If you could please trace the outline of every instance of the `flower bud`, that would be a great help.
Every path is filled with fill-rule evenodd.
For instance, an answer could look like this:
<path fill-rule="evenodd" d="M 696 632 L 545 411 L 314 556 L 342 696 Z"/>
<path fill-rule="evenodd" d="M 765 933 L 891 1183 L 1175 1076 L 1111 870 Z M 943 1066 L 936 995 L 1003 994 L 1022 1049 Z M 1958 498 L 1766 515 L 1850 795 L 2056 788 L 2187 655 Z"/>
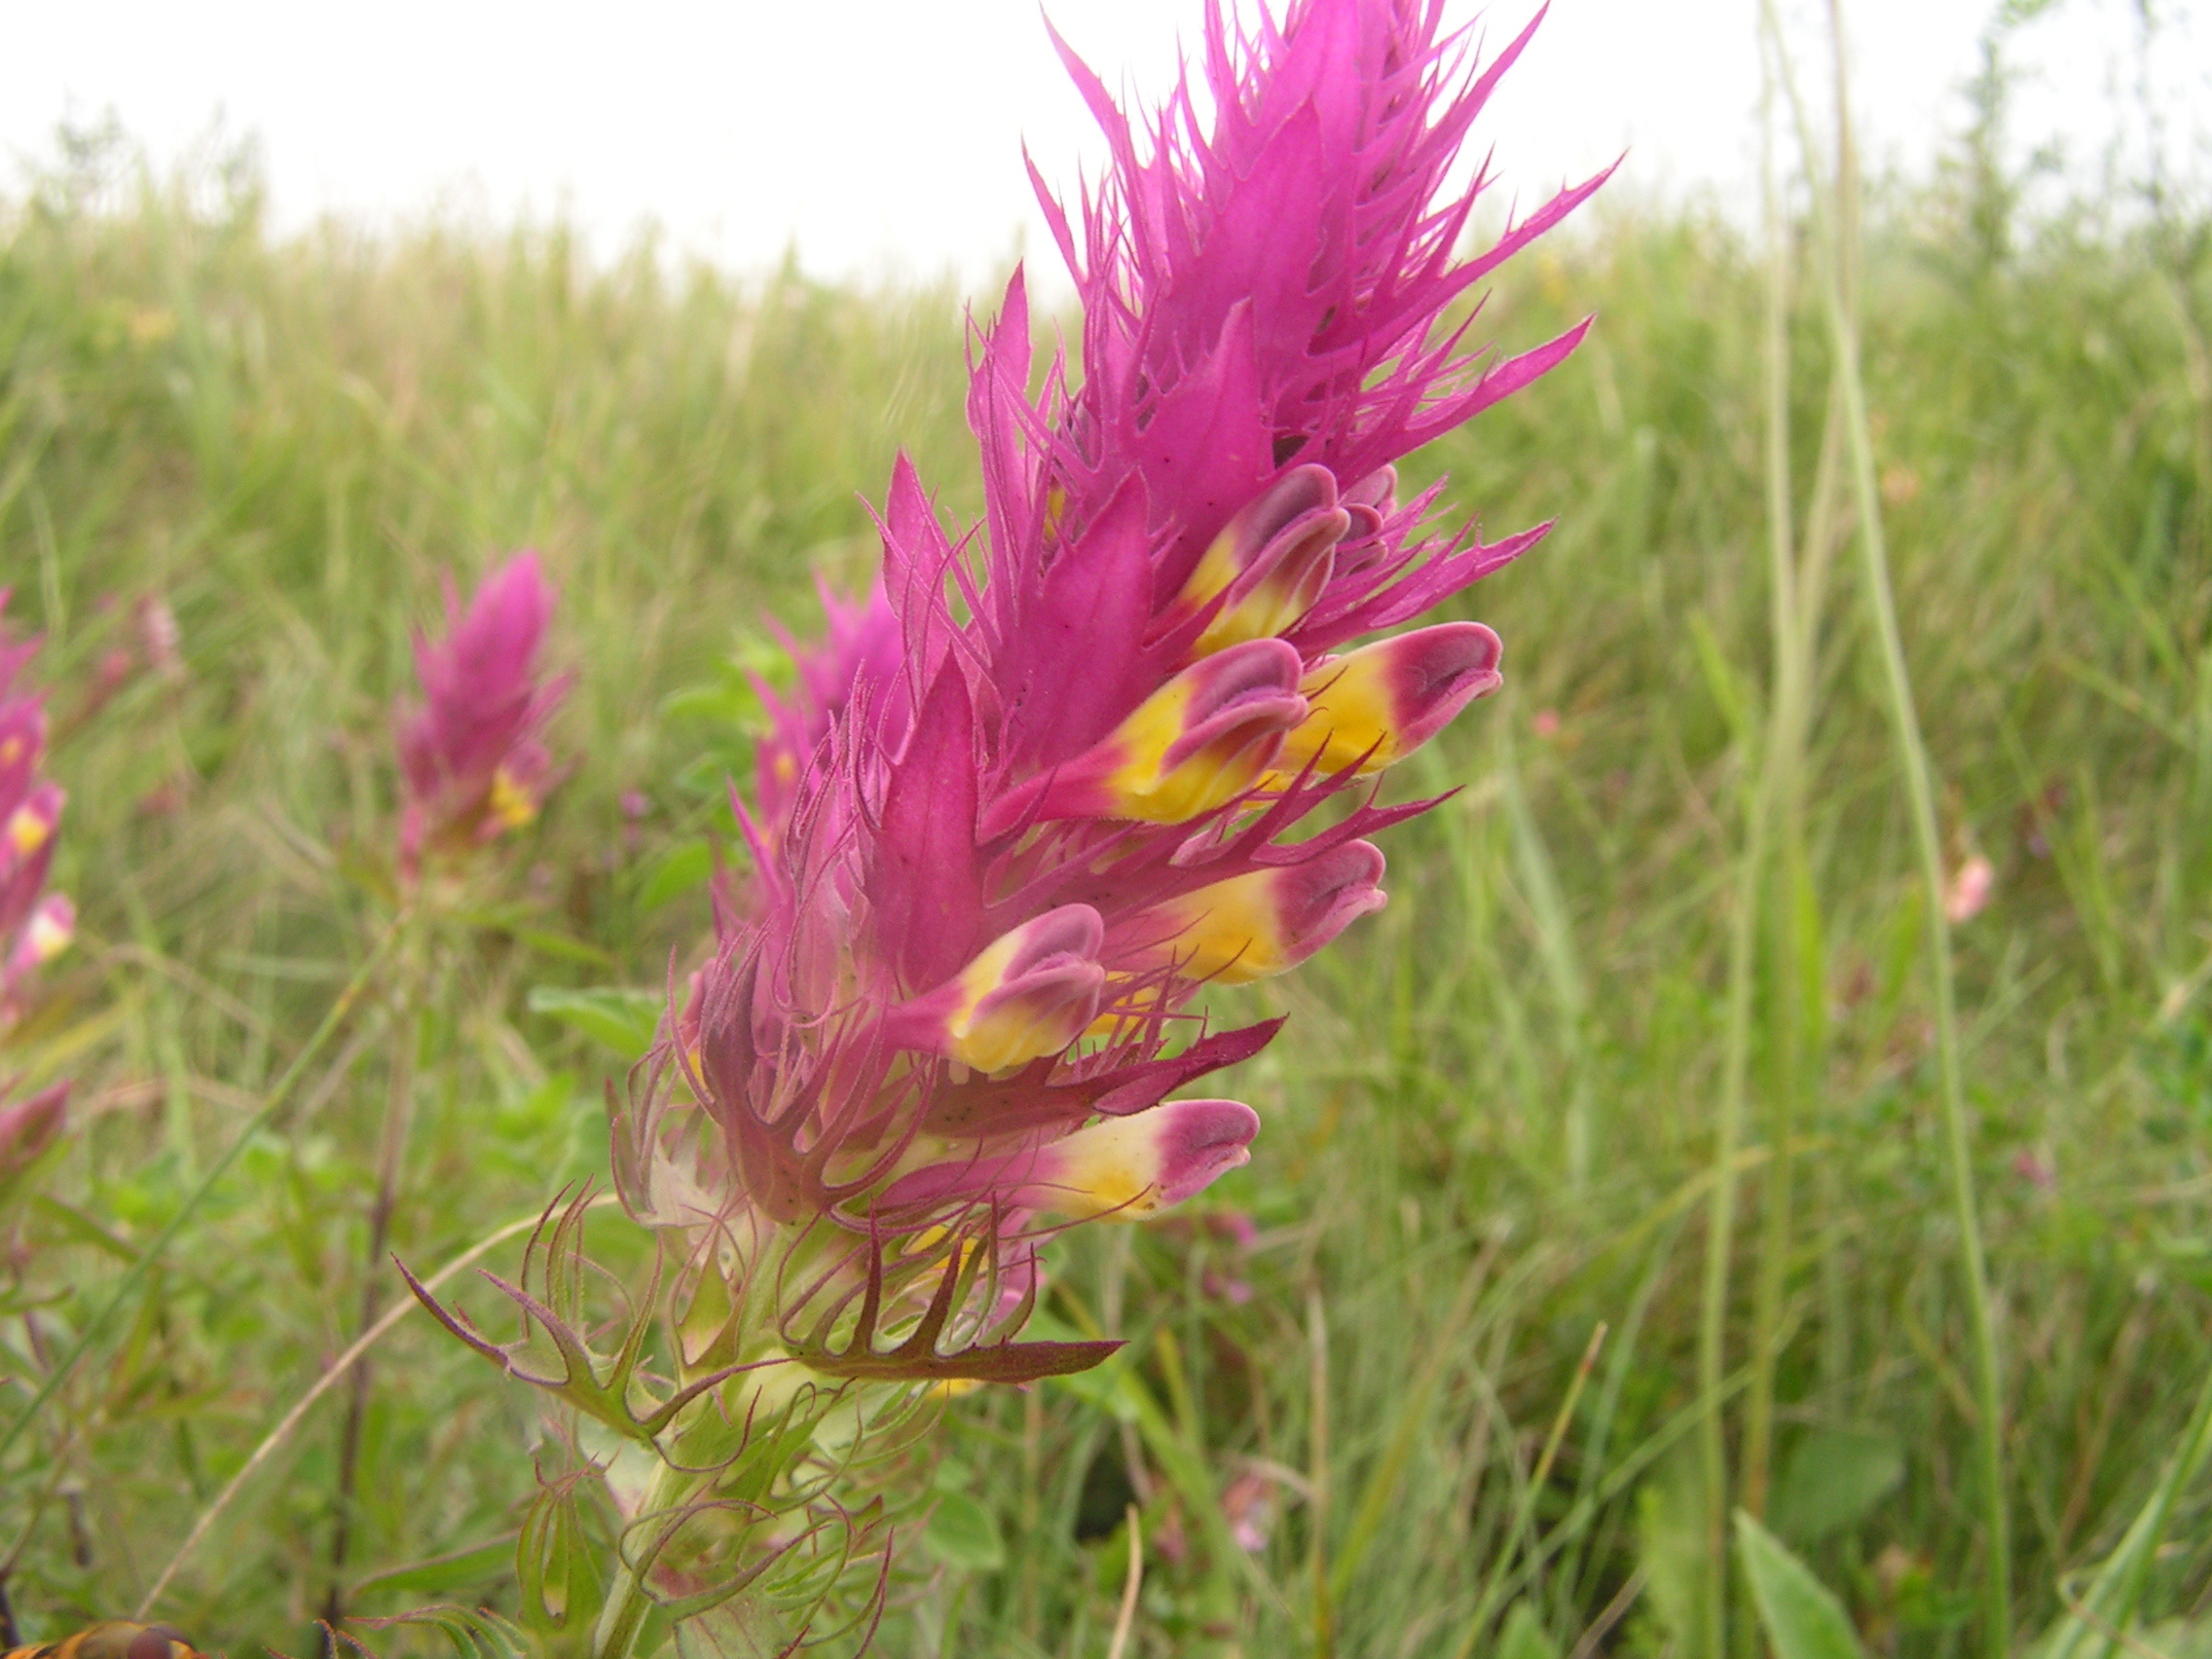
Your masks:
<path fill-rule="evenodd" d="M 66 794 L 58 786 L 49 783 L 33 791 L 7 818 L 4 826 L 0 826 L 0 871 L 25 864 L 45 846 L 58 825 Z"/>
<path fill-rule="evenodd" d="M 41 901 L 18 936 L 0 974 L 0 984 L 9 985 L 61 954 L 73 940 L 76 919 L 75 906 L 67 896 L 54 893 Z"/>
<path fill-rule="evenodd" d="M 1501 648 L 1494 633 L 1479 623 L 1448 623 L 1382 640 L 1341 657 L 1325 658 L 1306 675 L 1300 685 L 1311 710 L 1305 721 L 1285 738 L 1275 764 L 1274 784 L 1279 788 L 1309 762 L 1320 775 L 1333 775 L 1356 764 L 1358 777 L 1373 774 L 1402 759 L 1442 729 L 1467 703 L 1495 689 L 1502 682 L 1496 667 Z"/>
<path fill-rule="evenodd" d="M 886 1015 L 886 1037 L 902 1046 L 934 1050 L 979 1071 L 997 1072 L 1065 1049 L 1092 1022 L 1106 975 L 1096 959 L 1105 936 L 1100 916 L 1091 906 L 1073 903 L 1039 916 L 994 940 L 950 981 Z"/>
<path fill-rule="evenodd" d="M 1277 640 L 1257 640 L 1224 649 L 1190 666 L 1146 700 L 1113 733 L 1083 755 L 1002 796 L 986 813 L 982 829 L 986 840 L 1032 821 L 1099 816 L 1161 824 L 1180 824 L 1226 805 L 1252 788 L 1274 758 L 1285 733 L 1306 718 L 1308 705 L 1297 690 L 1302 663 L 1295 649 Z"/>
<path fill-rule="evenodd" d="M 12 1106 L 0 1106 L 0 1183 L 24 1171 L 53 1142 L 62 1127 L 70 1085 L 65 1081 Z"/>
<path fill-rule="evenodd" d="M 1317 952 L 1358 917 L 1382 908 L 1387 899 L 1378 884 L 1384 868 L 1383 855 L 1369 842 L 1351 841 L 1298 864 L 1268 868 L 1197 890 L 1148 911 L 1138 923 L 1159 938 L 1144 950 L 1145 965 L 1171 965 L 1185 977 L 1227 985 L 1241 984 L 1283 973 Z"/>
<path fill-rule="evenodd" d="M 1223 1174 L 1246 1162 L 1261 1121 L 1248 1105 L 1231 1100 L 1174 1100 L 1126 1117 L 1109 1117 L 1044 1146 L 930 1164 L 895 1180 L 879 1200 L 887 1208 L 992 1198 L 1009 1207 L 1051 1213 L 1081 1221 L 1104 1217 L 1137 1219 L 1195 1196 Z"/>
<path fill-rule="evenodd" d="M 1335 478 L 1324 466 L 1307 465 L 1295 468 L 1236 515 L 1207 549 L 1162 620 L 1171 625 L 1197 613 L 1218 600 L 1218 608 L 1191 650 L 1199 658 L 1246 641 L 1278 636 L 1297 624 L 1318 602 L 1333 572 L 1335 544 L 1351 529 L 1352 516 L 1338 504 Z"/>
<path fill-rule="evenodd" d="M 1248 1105 L 1233 1100 L 1172 1101 L 1129 1117 L 1106 1119 L 1049 1146 L 1041 1158 L 1029 1196 L 1035 1207 L 1081 1220 L 1109 1214 L 1134 1219 L 1187 1199 L 1249 1159 L 1249 1145 L 1260 1129 L 1260 1120 Z"/>

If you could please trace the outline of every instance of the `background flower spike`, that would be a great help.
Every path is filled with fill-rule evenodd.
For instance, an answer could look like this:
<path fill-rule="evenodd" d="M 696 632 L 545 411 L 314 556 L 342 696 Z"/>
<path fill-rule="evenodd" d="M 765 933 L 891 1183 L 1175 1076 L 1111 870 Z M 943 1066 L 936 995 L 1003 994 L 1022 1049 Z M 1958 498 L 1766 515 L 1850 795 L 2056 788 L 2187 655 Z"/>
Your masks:
<path fill-rule="evenodd" d="M 439 639 L 417 636 L 415 654 L 424 702 L 397 714 L 395 738 L 403 780 L 402 859 L 412 868 L 425 853 L 461 854 L 533 821 L 555 781 L 553 764 L 539 735 L 568 693 L 572 676 L 541 681 L 537 660 L 558 598 L 534 550 L 513 557 L 482 582 L 463 613 L 449 581 L 447 595 L 447 633 Z"/>

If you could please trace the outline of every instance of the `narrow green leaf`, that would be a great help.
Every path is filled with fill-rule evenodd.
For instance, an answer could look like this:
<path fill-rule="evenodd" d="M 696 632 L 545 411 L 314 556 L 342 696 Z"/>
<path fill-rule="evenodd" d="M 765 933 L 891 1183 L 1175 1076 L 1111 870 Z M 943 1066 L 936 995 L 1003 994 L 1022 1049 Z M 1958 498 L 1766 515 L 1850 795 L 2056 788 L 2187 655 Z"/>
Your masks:
<path fill-rule="evenodd" d="M 562 1021 L 632 1061 L 641 1058 L 650 1050 L 665 1001 L 663 993 L 619 987 L 567 988 L 537 985 L 527 996 L 530 1010 Z"/>
<path fill-rule="evenodd" d="M 1799 1441 L 1788 1457 L 1768 1517 L 1776 1533 L 1801 1546 L 1823 1539 L 1861 1521 L 1902 1481 L 1905 1471 L 1904 1451 L 1898 1441 L 1880 1433 L 1818 1428 Z"/>
<path fill-rule="evenodd" d="M 511 1568 L 516 1536 L 510 1533 L 482 1544 L 377 1572 L 354 1583 L 351 1594 L 356 1597 L 371 1590 L 391 1590 L 435 1594 L 505 1578 Z"/>
<path fill-rule="evenodd" d="M 642 908 L 650 909 L 705 885 L 713 874 L 713 853 L 709 842 L 704 837 L 670 848 L 653 866 L 641 884 L 638 901 Z"/>
<path fill-rule="evenodd" d="M 1739 1552 L 1759 1613 L 1778 1659 L 1865 1659 L 1857 1633 L 1843 1605 L 1799 1560 L 1749 1514 L 1738 1510 L 1736 1520 Z"/>
<path fill-rule="evenodd" d="M 924 1543 L 930 1553 L 949 1567 L 972 1571 L 996 1571 L 1005 1566 L 1005 1548 L 993 1518 L 983 1506 L 963 1492 L 941 1492 L 924 1531 Z"/>
<path fill-rule="evenodd" d="M 1496 1659 L 1560 1659 L 1560 1650 L 1527 1598 L 1516 1602 L 1507 1616 L 1495 1651 Z"/>

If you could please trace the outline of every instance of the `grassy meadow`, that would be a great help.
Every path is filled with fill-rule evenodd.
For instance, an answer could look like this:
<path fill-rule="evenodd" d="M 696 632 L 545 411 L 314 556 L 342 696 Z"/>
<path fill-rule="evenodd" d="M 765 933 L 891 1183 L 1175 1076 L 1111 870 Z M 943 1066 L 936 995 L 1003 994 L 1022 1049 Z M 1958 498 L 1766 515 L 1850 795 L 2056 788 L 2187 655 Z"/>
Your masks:
<path fill-rule="evenodd" d="M 1391 904 L 1297 976 L 1235 993 L 1236 1011 L 1293 1014 L 1279 1042 L 1228 1083 L 1267 1119 L 1253 1161 L 1183 1217 L 1064 1240 L 1046 1313 L 1131 1339 L 1104 1373 L 948 1406 L 937 1511 L 895 1586 L 881 1652 L 1020 1659 L 1106 1652 L 1137 1503 L 1146 1547 L 1130 1654 L 1549 1659 L 1708 1654 L 1700 1346 L 1714 1184 L 1735 1193 L 1733 1247 L 1716 1312 L 1730 1488 L 1835 1590 L 1873 1654 L 1973 1651 L 1983 1561 L 1971 1344 L 1938 1111 L 1925 903 L 1831 408 L 1830 341 L 1802 270 L 1788 313 L 1789 490 L 1812 635 L 1799 811 L 1772 866 L 1744 879 L 1748 788 L 1774 718 L 1762 253 L 1721 223 L 1617 198 L 1502 276 L 1477 327 L 1521 347 L 1595 311 L 1591 341 L 1565 368 L 1418 459 L 1493 536 L 1556 515 L 1551 537 L 1470 598 L 1507 642 L 1507 687 L 1393 777 L 1393 792 L 1459 792 L 1389 839 Z M 659 988 L 708 937 L 697 849 L 748 747 L 726 665 L 819 616 L 813 574 L 857 590 L 876 551 L 867 512 L 904 446 L 957 522 L 977 512 L 958 295 L 688 270 L 648 251 L 597 267 L 558 229 L 269 235 L 249 179 L 107 188 L 66 169 L 0 205 L 0 573 L 16 627 L 43 631 L 68 810 L 55 870 L 83 921 L 0 1070 L 76 1081 L 71 1139 L 16 1216 L 0 1281 L 0 1393 L 8 1418 L 254 1112 L 361 964 L 390 906 L 391 702 L 412 687 L 409 633 L 507 549 L 536 545 L 563 592 L 554 655 L 579 677 L 553 742 L 573 772 L 438 940 L 420 1009 L 361 1000 L 0 1462 L 0 1580 L 26 1641 L 130 1613 L 252 1449 L 401 1286 L 367 1251 L 388 1103 L 412 1114 L 388 1244 L 424 1273 L 606 1167 L 602 1085 L 623 1069 L 621 1020 L 560 991 Z M 1869 208 L 1855 278 L 1880 498 L 1948 866 L 1989 862 L 1988 903 L 1955 928 L 1960 1032 L 2000 1368 L 2016 1647 L 2185 1655 L 2212 1643 L 2212 1493 L 2183 1478 L 2212 1340 L 2212 229 L 2007 225 L 2002 191 L 1967 168 Z M 312 1652 L 335 1578 L 355 1614 L 512 1600 L 514 1534 L 550 1441 L 535 1400 L 416 1314 L 375 1347 L 351 1502 L 340 1502 L 348 1390 L 332 1389 L 221 1511 L 156 1608 L 209 1650 Z M 174 608 L 185 667 L 89 707 L 97 667 L 148 595 Z M 2106 1627 L 2063 1625 L 2148 1506 Z M 1748 1011 L 1734 1151 L 1720 1143 L 1732 1007 Z M 360 1632 L 375 1649 L 431 1650 L 424 1631 Z M 1757 1627 L 1735 1599 L 1727 1645 L 1752 1655 Z M 503 1323 L 488 1292 L 454 1279 L 460 1305 Z M 1249 1248 L 1205 1215 L 1252 1215 Z"/>

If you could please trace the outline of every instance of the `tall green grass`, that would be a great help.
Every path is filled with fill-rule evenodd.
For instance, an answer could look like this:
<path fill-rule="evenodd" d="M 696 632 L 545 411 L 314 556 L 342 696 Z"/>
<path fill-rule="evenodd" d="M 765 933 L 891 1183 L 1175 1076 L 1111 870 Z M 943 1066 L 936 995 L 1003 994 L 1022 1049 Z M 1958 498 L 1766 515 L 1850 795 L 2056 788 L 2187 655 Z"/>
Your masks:
<path fill-rule="evenodd" d="M 1767 255 L 1719 222 L 1619 201 L 1503 277 L 1479 326 L 1520 344 L 1594 309 L 1599 328 L 1568 367 L 1419 459 L 1493 535 L 1557 515 L 1545 544 L 1471 597 L 1507 640 L 1509 683 L 1392 786 L 1460 793 L 1392 840 L 1391 906 L 1300 975 L 1239 995 L 1293 1025 L 1235 1084 L 1269 1120 L 1254 1160 L 1208 1201 L 1256 1216 L 1253 1249 L 1178 1221 L 1066 1244 L 1046 1312 L 1133 1339 L 1105 1373 L 951 1408 L 943 1493 L 881 1640 L 901 1656 L 1104 1653 L 1125 1587 L 1124 1505 L 1140 1505 L 1145 1567 L 1127 1654 L 1704 1653 L 1711 1469 L 1697 1436 L 1714 1407 L 1725 1478 L 1846 1602 L 1875 1652 L 1951 1655 L 1983 1624 L 1973 1367 L 1925 960 L 1930 925 L 1882 664 L 1851 552 L 1866 523 L 1829 417 L 1835 339 L 1811 276 L 1770 295 Z M 182 621 L 189 680 L 132 686 L 56 751 L 71 796 L 58 878 L 84 904 L 84 938 L 7 1063 L 79 1080 L 79 1135 L 25 1227 L 24 1281 L 52 1299 L 0 1318 L 10 1417 L 246 1120 L 363 959 L 391 794 L 384 720 L 443 571 L 535 542 L 565 589 L 558 649 L 581 677 L 557 737 L 578 768 L 443 960 L 392 1242 L 419 1272 L 449 1260 L 601 1165 L 598 1089 L 621 1060 L 528 1006 L 535 985 L 660 984 L 704 936 L 703 902 L 662 877 L 718 810 L 701 754 L 743 747 L 681 699 L 778 617 L 804 631 L 813 571 L 856 585 L 873 554 L 866 507 L 903 444 L 956 517 L 976 510 L 955 295 L 835 289 L 790 271 L 742 282 L 643 253 L 595 269 L 560 229 L 269 236 L 250 190 L 92 189 L 65 175 L 0 210 L 0 567 L 69 701 L 141 593 L 166 594 Z M 2057 223 L 1984 235 L 1987 201 L 1944 189 L 1875 201 L 1854 293 L 1873 472 L 1945 863 L 1990 857 L 1995 897 L 1955 934 L 1966 1138 L 1991 1280 L 2017 1627 L 2051 1629 L 2076 1594 L 2131 1581 L 2137 1624 L 2193 1617 L 2212 1576 L 2204 1493 L 2187 1481 L 2212 1265 L 2212 233 L 2168 221 L 2120 237 Z M 313 1064 L 0 1466 L 5 1588 L 29 1635 L 128 1611 L 257 1444 L 354 1338 L 392 1042 L 363 1018 Z M 532 1401 L 417 1319 L 377 1346 L 347 1584 L 358 1612 L 512 1596 L 511 1538 L 544 1440 Z M 333 1389 L 239 1489 L 158 1605 L 206 1645 L 303 1652 L 326 1594 L 345 1389 Z M 1780 729 L 1792 755 L 1732 994 L 1748 821 Z M 1725 1182 L 1739 1216 L 1700 1386 L 1709 1215 Z M 1740 1139 L 1715 1164 L 1733 995 L 1742 999 Z M 1237 1547 L 1231 1490 L 1271 1499 L 1263 1549 Z M 2109 1561 L 2152 1504 L 2163 1542 Z"/>

